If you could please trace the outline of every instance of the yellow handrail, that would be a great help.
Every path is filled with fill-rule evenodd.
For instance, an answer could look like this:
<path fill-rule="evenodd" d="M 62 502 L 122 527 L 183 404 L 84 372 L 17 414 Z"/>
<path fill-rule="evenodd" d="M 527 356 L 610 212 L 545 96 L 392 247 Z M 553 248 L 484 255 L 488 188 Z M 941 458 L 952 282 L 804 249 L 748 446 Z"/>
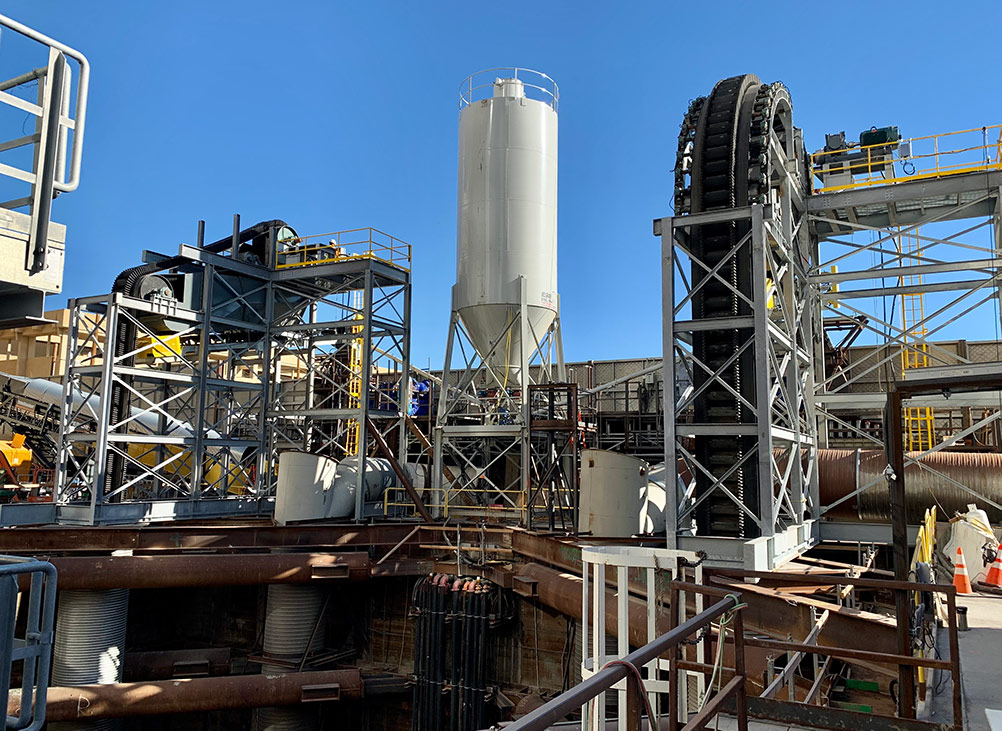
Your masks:
<path fill-rule="evenodd" d="M 813 192 L 833 192 L 1002 168 L 1002 124 L 912 138 L 894 143 L 883 143 L 852 147 L 847 150 L 824 150 L 811 154 L 812 169 L 817 182 Z M 825 175 L 850 173 L 852 182 L 833 185 L 825 185 Z M 847 153 L 862 155 L 861 159 L 851 162 L 839 162 L 838 157 Z M 910 154 L 895 157 L 895 150 L 899 150 L 904 145 Z M 965 139 L 961 135 L 979 135 L 979 140 Z M 1000 134 L 997 142 L 990 142 L 996 131 Z M 827 165 L 836 166 L 834 170 L 825 170 Z"/>
<path fill-rule="evenodd" d="M 377 260 L 405 270 L 410 270 L 412 249 L 411 245 L 380 230 L 369 227 L 306 236 L 280 241 L 284 249 L 277 253 L 277 269 L 309 266 L 363 259 Z"/>

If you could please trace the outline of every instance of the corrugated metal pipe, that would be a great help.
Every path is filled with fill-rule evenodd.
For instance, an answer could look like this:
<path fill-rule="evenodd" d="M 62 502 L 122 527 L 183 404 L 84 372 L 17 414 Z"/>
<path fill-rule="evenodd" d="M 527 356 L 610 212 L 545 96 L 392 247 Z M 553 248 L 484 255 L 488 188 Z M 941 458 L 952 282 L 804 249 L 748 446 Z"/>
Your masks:
<path fill-rule="evenodd" d="M 125 646 L 128 603 L 128 589 L 106 590 L 63 590 L 59 592 L 52 662 L 52 686 L 67 686 L 116 684 L 121 681 Z M 49 724 L 52 731 L 91 730 L 109 730 L 117 728 L 120 722 L 110 719 Z"/>
<path fill-rule="evenodd" d="M 295 671 L 304 665 L 306 655 L 322 647 L 325 639 L 322 613 L 325 590 L 317 586 L 275 584 L 268 587 L 263 647 L 265 657 L 279 662 L 262 664 L 262 673 L 267 676 Z M 320 728 L 315 708 L 299 706 L 272 706 L 259 709 L 255 714 L 254 731 L 310 731 Z"/>
<path fill-rule="evenodd" d="M 967 513 L 967 503 L 975 503 L 987 512 L 993 523 L 1002 520 L 1002 512 L 985 501 L 979 495 L 1002 505 L 1002 454 L 940 451 L 923 457 L 918 461 L 940 475 L 914 464 L 905 467 L 906 512 L 909 523 L 921 523 L 925 509 L 936 504 L 944 520 L 957 512 Z M 830 505 L 859 487 L 872 483 L 870 488 L 842 503 L 825 516 L 830 517 L 885 522 L 890 520 L 888 488 L 883 474 L 888 461 L 883 450 L 822 449 L 818 451 L 818 469 L 820 497 L 823 505 Z M 954 484 L 969 487 L 976 495 Z M 916 457 L 918 452 L 908 452 L 909 457 Z"/>

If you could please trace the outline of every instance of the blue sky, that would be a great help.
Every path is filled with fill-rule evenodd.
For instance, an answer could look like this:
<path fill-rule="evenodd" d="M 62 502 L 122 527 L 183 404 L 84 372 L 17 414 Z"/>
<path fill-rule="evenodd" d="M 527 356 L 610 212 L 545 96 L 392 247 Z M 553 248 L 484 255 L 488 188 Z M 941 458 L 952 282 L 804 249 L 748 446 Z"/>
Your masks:
<path fill-rule="evenodd" d="M 916 2 L 894 6 L 867 3 L 472 2 L 188 2 L 6 0 L 2 12 L 86 53 L 93 68 L 81 189 L 54 202 L 54 218 L 69 225 L 65 293 L 70 296 L 107 292 L 120 269 L 139 261 L 141 249 L 169 252 L 194 239 L 197 219 L 206 218 L 209 238 L 225 236 L 237 211 L 245 222 L 281 217 L 305 234 L 373 225 L 414 244 L 413 362 L 439 365 L 444 349 L 455 263 L 457 88 L 463 77 L 486 67 L 516 65 L 543 70 L 560 84 L 559 286 L 567 360 L 660 355 L 661 313 L 658 243 L 651 235 L 651 219 L 668 214 L 677 131 L 689 99 L 708 92 L 719 78 L 748 71 L 791 88 L 796 125 L 805 128 L 808 150 L 822 146 L 824 132 L 895 124 L 909 137 L 1002 122 L 998 77 L 1002 52 L 991 36 L 1002 15 L 998 2 L 931 3 Z M 0 53 L 4 73 L 23 71 Z M 996 337 L 991 322 L 982 337 Z"/>

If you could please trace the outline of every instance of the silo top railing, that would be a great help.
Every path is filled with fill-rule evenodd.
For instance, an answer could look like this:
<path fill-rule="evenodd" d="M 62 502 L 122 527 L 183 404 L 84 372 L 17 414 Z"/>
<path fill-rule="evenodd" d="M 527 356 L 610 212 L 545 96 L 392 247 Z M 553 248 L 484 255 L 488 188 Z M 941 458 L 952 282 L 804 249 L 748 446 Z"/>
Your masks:
<path fill-rule="evenodd" d="M 474 102 L 492 97 L 495 81 L 502 79 L 515 79 L 522 82 L 527 97 L 547 104 L 557 111 L 559 99 L 559 90 L 555 81 L 544 73 L 530 69 L 515 67 L 497 67 L 476 72 L 465 79 L 460 86 L 460 110 Z"/>

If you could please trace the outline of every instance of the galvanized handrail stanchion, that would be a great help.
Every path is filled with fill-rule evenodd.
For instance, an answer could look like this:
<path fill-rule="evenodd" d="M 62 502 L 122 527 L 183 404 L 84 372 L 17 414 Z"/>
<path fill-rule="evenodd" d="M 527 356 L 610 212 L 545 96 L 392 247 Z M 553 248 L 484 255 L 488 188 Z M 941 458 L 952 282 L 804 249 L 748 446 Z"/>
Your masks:
<path fill-rule="evenodd" d="M 17 556 L 0 556 L 0 699 L 5 710 L 5 728 L 32 731 L 40 729 L 45 722 L 45 706 L 51 665 L 56 595 L 56 569 L 51 563 Z M 20 695 L 20 710 L 17 716 L 6 715 L 10 690 L 12 663 L 23 662 Z M 15 637 L 18 608 L 18 592 L 27 587 L 28 594 L 24 637 Z M 21 576 L 30 576 L 27 582 L 18 581 Z"/>

